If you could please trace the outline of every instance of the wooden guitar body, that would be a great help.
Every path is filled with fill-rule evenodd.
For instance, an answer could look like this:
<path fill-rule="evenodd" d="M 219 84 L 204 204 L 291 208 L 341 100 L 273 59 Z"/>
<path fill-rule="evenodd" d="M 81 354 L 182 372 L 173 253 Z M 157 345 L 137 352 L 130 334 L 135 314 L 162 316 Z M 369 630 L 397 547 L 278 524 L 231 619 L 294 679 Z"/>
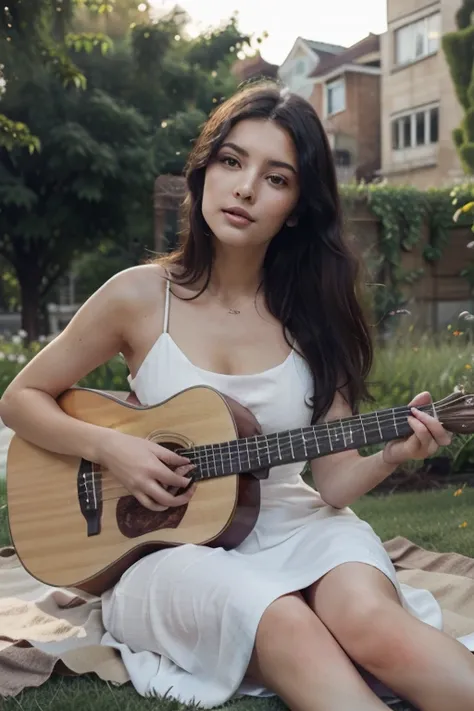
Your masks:
<path fill-rule="evenodd" d="M 10 444 L 7 465 L 7 489 L 9 526 L 17 553 L 25 568 L 36 578 L 52 586 L 75 587 L 98 594 L 115 584 L 126 569 L 142 556 L 162 548 L 189 543 L 234 548 L 247 536 L 253 527 L 259 513 L 260 489 L 259 480 L 250 474 L 232 475 L 199 481 L 196 492 L 188 505 L 155 512 L 146 509 L 109 473 L 79 458 L 54 454 L 29 443 L 15 435 Z M 154 441 L 171 448 L 185 448 L 236 439 L 238 435 L 248 436 L 258 431 L 258 425 L 248 417 L 248 412 L 208 387 L 196 387 L 187 390 L 159 405 L 152 407 L 136 406 L 109 395 L 85 389 L 70 389 L 57 400 L 67 414 L 84 421 Z"/>
<path fill-rule="evenodd" d="M 107 471 L 83 459 L 54 454 L 14 436 L 10 444 L 7 461 L 7 496 L 10 531 L 17 553 L 24 566 L 33 576 L 50 585 L 79 588 L 98 594 L 112 586 L 126 569 L 141 557 L 159 549 L 188 543 L 229 548 L 238 546 L 251 531 L 258 517 L 260 502 L 260 480 L 266 476 L 270 467 L 304 461 L 346 450 L 405 437 L 413 433 L 408 419 L 411 411 L 408 406 L 391 408 L 271 434 L 261 434 L 258 424 L 249 411 L 209 387 L 199 386 L 184 391 L 155 407 L 142 407 L 96 391 L 78 388 L 66 391 L 58 400 L 60 407 L 74 418 L 156 442 L 181 451 L 195 466 L 192 475 L 197 484 L 197 490 L 188 504 L 154 513 L 146 509 Z M 456 391 L 444 399 L 419 407 L 439 420 L 448 431 L 464 434 L 474 433 L 474 395 Z"/>

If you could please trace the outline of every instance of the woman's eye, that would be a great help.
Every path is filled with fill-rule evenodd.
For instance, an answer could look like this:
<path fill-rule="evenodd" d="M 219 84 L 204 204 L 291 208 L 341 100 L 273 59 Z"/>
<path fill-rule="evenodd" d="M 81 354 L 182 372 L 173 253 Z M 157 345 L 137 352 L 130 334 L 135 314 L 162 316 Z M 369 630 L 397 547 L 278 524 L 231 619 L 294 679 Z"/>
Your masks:
<path fill-rule="evenodd" d="M 225 157 L 221 158 L 221 162 L 227 165 L 229 165 L 229 167 L 234 167 L 238 165 L 238 160 L 230 156 L 223 156 Z"/>
<path fill-rule="evenodd" d="M 276 186 L 283 186 L 287 184 L 285 179 L 280 176 L 276 175 L 271 175 L 273 176 L 269 176 L 269 179 L 272 184 Z"/>

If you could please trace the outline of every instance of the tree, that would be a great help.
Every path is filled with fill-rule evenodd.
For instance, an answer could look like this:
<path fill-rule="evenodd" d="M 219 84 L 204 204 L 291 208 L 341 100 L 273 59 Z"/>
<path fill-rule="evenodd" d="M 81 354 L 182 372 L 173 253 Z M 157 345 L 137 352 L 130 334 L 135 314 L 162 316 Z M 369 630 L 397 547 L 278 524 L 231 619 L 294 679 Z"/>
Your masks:
<path fill-rule="evenodd" d="M 69 33 L 67 21 L 53 35 L 60 38 L 62 70 L 52 69 L 48 61 L 39 61 L 37 52 L 42 40 L 28 53 L 11 52 L 5 64 L 9 78 L 1 106 L 12 122 L 28 127 L 41 149 L 30 153 L 18 144 L 0 147 L 0 255 L 13 266 L 20 286 L 22 305 L 22 328 L 34 339 L 39 332 L 39 314 L 50 290 L 80 254 L 94 250 L 103 259 L 105 254 L 137 263 L 139 251 L 151 242 L 153 213 L 152 198 L 154 178 L 161 172 L 180 173 L 200 125 L 214 105 L 234 90 L 235 84 L 230 72 L 230 56 L 248 39 L 239 35 L 234 21 L 227 27 L 196 39 L 186 39 L 186 16 L 178 9 L 151 25 L 137 25 L 112 48 L 105 38 L 92 33 Z M 65 76 L 83 77 L 83 80 L 65 81 Z M 213 55 L 212 61 L 201 47 L 207 47 Z"/>
<path fill-rule="evenodd" d="M 0 199 L 3 205 L 0 217 L 0 252 L 14 267 L 20 287 L 22 306 L 22 327 L 34 339 L 38 334 L 38 310 L 43 300 L 58 278 L 68 269 L 77 250 L 88 248 L 113 234 L 124 232 L 136 205 L 142 205 L 152 183 L 155 172 L 152 142 L 147 121 L 134 108 L 121 106 L 109 96 L 97 90 L 83 92 L 75 90 L 64 92 L 53 79 L 40 69 L 34 83 L 26 88 L 29 100 L 25 118 L 36 134 L 41 137 L 42 150 L 31 155 L 18 149 L 3 153 L 0 165 Z M 24 96 L 20 93 L 18 111 L 25 105 Z"/>
<path fill-rule="evenodd" d="M 102 33 L 76 34 L 72 39 L 66 32 L 78 3 L 95 8 L 96 13 L 102 13 L 111 8 L 114 0 L 108 0 L 108 4 L 97 3 L 93 0 L 31 0 L 27 3 L 17 0 L 9 0 L 0 10 L 0 54 L 3 63 L 0 67 L 0 95 L 12 90 L 15 84 L 28 74 L 30 67 L 40 65 L 44 66 L 66 86 L 85 87 L 85 78 L 70 59 L 67 49 L 73 41 L 77 50 L 79 46 L 87 48 L 99 44 L 105 52 L 110 42 Z M 0 145 L 9 150 L 16 146 L 29 149 L 30 154 L 40 148 L 39 138 L 30 132 L 30 128 L 22 122 L 12 120 L 10 116 L 0 113 Z"/>
<path fill-rule="evenodd" d="M 443 47 L 450 70 L 457 96 L 465 112 L 461 125 L 455 129 L 453 136 L 463 167 L 467 173 L 474 173 L 474 0 L 464 0 L 456 15 L 457 31 L 446 34 L 443 38 Z"/>

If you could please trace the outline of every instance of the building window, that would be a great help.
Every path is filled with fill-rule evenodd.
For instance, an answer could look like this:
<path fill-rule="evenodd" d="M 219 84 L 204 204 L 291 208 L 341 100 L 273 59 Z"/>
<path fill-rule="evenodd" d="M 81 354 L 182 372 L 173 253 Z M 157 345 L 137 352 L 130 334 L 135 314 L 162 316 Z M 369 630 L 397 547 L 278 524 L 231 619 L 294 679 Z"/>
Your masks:
<path fill-rule="evenodd" d="M 440 46 L 440 13 L 436 13 L 414 23 L 405 26 L 395 31 L 395 65 L 401 65 L 416 61 L 421 58 L 437 52 Z"/>
<path fill-rule="evenodd" d="M 297 75 L 305 74 L 306 67 L 306 63 L 303 59 L 299 59 L 295 65 L 294 74 Z"/>
<path fill-rule="evenodd" d="M 351 164 L 351 155 L 349 151 L 345 149 L 336 149 L 333 154 L 334 158 L 335 165 L 339 167 L 349 167 Z"/>
<path fill-rule="evenodd" d="M 437 107 L 430 110 L 430 143 L 437 143 L 439 139 L 439 110 Z"/>
<path fill-rule="evenodd" d="M 418 146 L 422 146 L 437 143 L 439 139 L 439 106 L 416 110 L 398 117 L 392 120 L 392 148 L 395 150 L 401 150 Z"/>
<path fill-rule="evenodd" d="M 345 110 L 346 106 L 345 87 L 345 82 L 343 78 L 326 84 L 326 115 L 328 116 Z"/>

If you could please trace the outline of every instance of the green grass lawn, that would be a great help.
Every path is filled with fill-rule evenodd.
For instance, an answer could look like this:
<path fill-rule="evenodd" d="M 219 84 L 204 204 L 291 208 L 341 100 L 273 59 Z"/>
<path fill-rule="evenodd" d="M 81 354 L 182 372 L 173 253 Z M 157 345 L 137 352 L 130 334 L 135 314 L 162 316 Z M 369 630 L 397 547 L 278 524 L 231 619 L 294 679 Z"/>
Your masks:
<path fill-rule="evenodd" d="M 442 551 L 456 551 L 465 555 L 474 556 L 474 489 L 467 489 L 459 496 L 455 497 L 453 488 L 441 491 L 411 494 L 396 494 L 385 497 L 365 496 L 352 507 L 356 513 L 369 522 L 383 540 L 402 535 L 427 548 Z M 130 686 L 117 688 L 91 677 L 77 679 L 57 678 L 38 689 L 25 692 L 16 698 L 0 702 L 0 708 L 5 710 L 22 709 L 26 711 L 112 711 L 116 709 L 123 711 L 145 711 L 152 708 L 161 711 L 177 711 L 183 707 L 175 702 L 140 698 Z M 234 711 L 281 711 L 285 708 L 278 700 L 261 700 L 243 699 L 231 704 Z M 4 490 L 0 482 L 0 546 L 9 543 Z"/>

